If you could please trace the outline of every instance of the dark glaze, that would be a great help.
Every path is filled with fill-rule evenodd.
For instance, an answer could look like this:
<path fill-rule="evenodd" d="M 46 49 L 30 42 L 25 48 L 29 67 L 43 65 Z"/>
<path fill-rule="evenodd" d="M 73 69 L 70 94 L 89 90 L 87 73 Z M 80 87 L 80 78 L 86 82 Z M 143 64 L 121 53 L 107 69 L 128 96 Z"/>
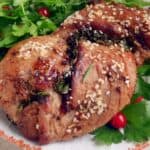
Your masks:
<path fill-rule="evenodd" d="M 112 36 L 109 36 L 101 31 L 93 28 L 92 26 L 85 26 L 80 29 L 72 34 L 72 35 L 68 37 L 67 42 L 68 47 L 67 49 L 67 53 L 68 59 L 70 63 L 71 67 L 71 77 L 70 75 L 69 80 L 65 77 L 63 78 L 64 82 L 66 82 L 66 78 L 68 80 L 66 84 L 68 84 L 70 89 L 71 89 L 71 85 L 72 75 L 75 70 L 75 66 L 77 61 L 78 61 L 79 53 L 78 48 L 78 44 L 81 39 L 88 40 L 92 42 L 93 42 L 106 45 L 110 45 L 115 43 L 118 44 L 122 41 L 124 44 L 125 49 L 134 49 L 135 46 L 133 42 L 132 38 L 127 38 L 121 39 L 123 38 L 118 38 L 118 39 Z M 67 103 L 69 100 L 70 95 L 70 91 L 67 92 L 69 93 L 64 94 L 60 93 L 60 92 L 58 93 L 62 94 L 62 105 L 61 107 L 63 112 L 67 112 L 69 111 L 71 106 L 70 107 Z M 56 83 L 57 85 L 57 82 Z"/>
<path fill-rule="evenodd" d="M 133 42 L 133 41 L 132 37 L 123 38 L 117 37 L 119 38 L 109 35 L 108 35 L 99 30 L 96 29 L 91 26 L 85 26 L 80 29 L 72 34 L 72 35 L 68 37 L 67 42 L 68 45 L 67 54 L 71 63 L 71 64 L 76 62 L 78 55 L 78 42 L 80 39 L 89 40 L 89 41 L 99 43 L 99 44 L 110 45 L 115 43 L 118 44 L 123 41 L 125 49 L 134 49 L 135 45 Z"/>
<path fill-rule="evenodd" d="M 66 73 L 64 73 L 64 75 L 58 77 L 54 85 L 54 87 L 55 91 L 59 93 L 59 95 L 60 93 L 62 97 L 61 101 L 62 99 L 61 108 L 61 112 L 64 113 L 69 112 L 70 110 L 70 106 L 66 103 L 69 102 L 70 98 L 71 86 L 72 73 L 70 72 Z M 68 89 L 64 91 L 63 90 L 62 88 L 62 92 L 60 88 L 59 90 L 59 86 L 63 86 L 60 84 L 65 84 L 63 85 L 68 87 Z"/>
<path fill-rule="evenodd" d="M 30 95 L 28 99 L 29 100 L 22 100 L 22 102 L 20 104 L 19 108 L 24 108 L 33 103 L 34 102 L 36 102 L 40 104 L 47 102 L 49 99 L 49 95 L 43 92 L 39 91 L 36 91 L 31 94 Z"/>

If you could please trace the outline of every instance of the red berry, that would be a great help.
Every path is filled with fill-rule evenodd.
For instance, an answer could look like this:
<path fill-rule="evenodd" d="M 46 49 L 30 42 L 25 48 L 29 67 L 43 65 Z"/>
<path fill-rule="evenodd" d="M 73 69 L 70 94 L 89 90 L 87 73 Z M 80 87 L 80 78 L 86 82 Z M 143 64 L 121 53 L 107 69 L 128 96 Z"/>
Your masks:
<path fill-rule="evenodd" d="M 42 7 L 38 9 L 38 12 L 41 16 L 48 17 L 50 16 L 50 13 L 47 7 Z"/>
<path fill-rule="evenodd" d="M 110 122 L 111 126 L 117 129 L 124 128 L 125 128 L 125 127 L 127 124 L 127 120 L 124 114 L 120 112 L 118 113 L 114 116 Z"/>
<path fill-rule="evenodd" d="M 139 103 L 143 101 L 144 97 L 140 96 L 135 100 L 135 103 Z"/>

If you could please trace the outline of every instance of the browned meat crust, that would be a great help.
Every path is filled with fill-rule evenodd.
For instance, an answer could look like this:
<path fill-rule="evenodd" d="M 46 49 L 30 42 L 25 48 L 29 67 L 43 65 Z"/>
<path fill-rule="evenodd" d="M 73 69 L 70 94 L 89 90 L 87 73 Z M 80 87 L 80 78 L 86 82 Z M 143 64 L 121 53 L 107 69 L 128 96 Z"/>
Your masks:
<path fill-rule="evenodd" d="M 100 3 L 102 4 L 91 5 L 69 17 L 57 31 L 49 36 L 36 37 L 28 39 L 19 43 L 11 49 L 0 64 L 0 107 L 5 111 L 8 116 L 18 127 L 24 136 L 41 144 L 45 144 L 54 141 L 58 141 L 65 140 L 88 133 L 105 124 L 111 119 L 114 114 L 123 109 L 126 105 L 130 103 L 130 99 L 134 91 L 136 82 L 136 64 L 141 64 L 143 60 L 150 57 L 150 20 L 148 10 L 129 8 L 118 4 L 114 4 Z"/>

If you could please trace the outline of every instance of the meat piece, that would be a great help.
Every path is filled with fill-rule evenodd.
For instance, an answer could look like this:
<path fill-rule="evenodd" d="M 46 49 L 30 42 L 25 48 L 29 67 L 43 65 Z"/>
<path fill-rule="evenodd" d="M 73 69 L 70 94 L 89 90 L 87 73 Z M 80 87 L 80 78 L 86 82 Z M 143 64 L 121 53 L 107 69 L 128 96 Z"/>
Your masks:
<path fill-rule="evenodd" d="M 129 103 L 135 88 L 136 82 L 136 65 L 142 64 L 143 60 L 150 57 L 150 46 L 149 42 L 150 24 L 149 11 L 135 8 L 128 8 L 119 4 L 112 4 L 103 3 L 88 6 L 84 9 L 74 14 L 67 19 L 57 31 L 48 36 L 30 38 L 15 45 L 7 54 L 0 64 L 0 106 L 8 116 L 18 127 L 25 137 L 43 144 L 55 141 L 65 140 L 88 133 L 105 124 L 118 112 L 124 108 Z"/>
<path fill-rule="evenodd" d="M 75 72 L 72 79 L 72 94 L 71 92 L 72 99 L 70 102 L 75 109 L 76 110 L 74 119 L 72 124 L 68 127 L 68 131 L 73 132 L 77 136 L 80 134 L 86 133 L 92 131 L 98 127 L 103 125 L 110 120 L 110 118 L 120 110 L 122 110 L 126 105 L 130 103 L 130 99 L 133 93 L 135 88 L 136 78 L 136 68 L 135 61 L 131 53 L 125 52 L 123 55 L 120 51 L 120 47 L 113 47 L 105 46 L 94 43 L 89 42 L 81 42 L 79 50 L 79 59 L 76 65 Z"/>
<path fill-rule="evenodd" d="M 91 5 L 87 6 L 84 10 L 78 11 L 69 17 L 65 20 L 63 26 L 62 24 L 62 28 L 65 28 L 73 25 L 78 28 L 88 25 L 90 25 L 94 28 L 100 30 L 105 33 L 110 37 L 117 40 L 126 39 L 126 40 L 130 47 L 128 48 L 135 54 L 136 58 L 137 65 L 141 65 L 145 59 L 150 58 L 150 9 L 146 9 L 130 8 L 124 6 L 120 4 L 116 4 L 98 3 L 100 4 Z"/>

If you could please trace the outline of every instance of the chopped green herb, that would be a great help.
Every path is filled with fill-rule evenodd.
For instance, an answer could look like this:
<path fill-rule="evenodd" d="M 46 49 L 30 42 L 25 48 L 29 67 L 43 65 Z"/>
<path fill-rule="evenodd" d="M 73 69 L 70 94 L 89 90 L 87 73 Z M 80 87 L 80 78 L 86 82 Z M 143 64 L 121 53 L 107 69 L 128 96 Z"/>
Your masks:
<path fill-rule="evenodd" d="M 124 4 L 129 7 L 134 7 L 132 6 L 140 7 L 141 8 L 146 6 L 150 6 L 150 2 L 143 0 L 105 0 L 108 1 L 113 1 L 117 3 L 121 3 Z"/>
<path fill-rule="evenodd" d="M 60 81 L 59 79 L 55 85 L 55 90 L 61 94 L 67 94 L 69 91 L 69 83 L 65 82 L 65 80 L 64 79 L 60 79 Z"/>
<path fill-rule="evenodd" d="M 83 83 L 90 72 L 92 68 L 93 64 L 90 64 L 86 70 L 83 76 L 82 81 Z"/>
<path fill-rule="evenodd" d="M 49 93 L 42 91 L 35 93 L 35 95 L 40 96 L 49 96 Z"/>
<path fill-rule="evenodd" d="M 37 0 L 6 0 L 0 2 L 0 48 L 5 47 L 9 48 L 10 47 L 15 43 L 23 39 L 27 38 L 31 36 L 43 35 L 48 34 L 56 30 L 66 17 L 67 17 L 75 11 L 80 9 L 84 7 L 87 3 L 88 0 Z M 42 17 L 42 16 L 38 14 L 37 10 L 42 7 L 46 7 L 49 9 L 50 13 L 50 17 Z M 8 6 L 9 9 L 6 10 L 2 8 Z"/>

